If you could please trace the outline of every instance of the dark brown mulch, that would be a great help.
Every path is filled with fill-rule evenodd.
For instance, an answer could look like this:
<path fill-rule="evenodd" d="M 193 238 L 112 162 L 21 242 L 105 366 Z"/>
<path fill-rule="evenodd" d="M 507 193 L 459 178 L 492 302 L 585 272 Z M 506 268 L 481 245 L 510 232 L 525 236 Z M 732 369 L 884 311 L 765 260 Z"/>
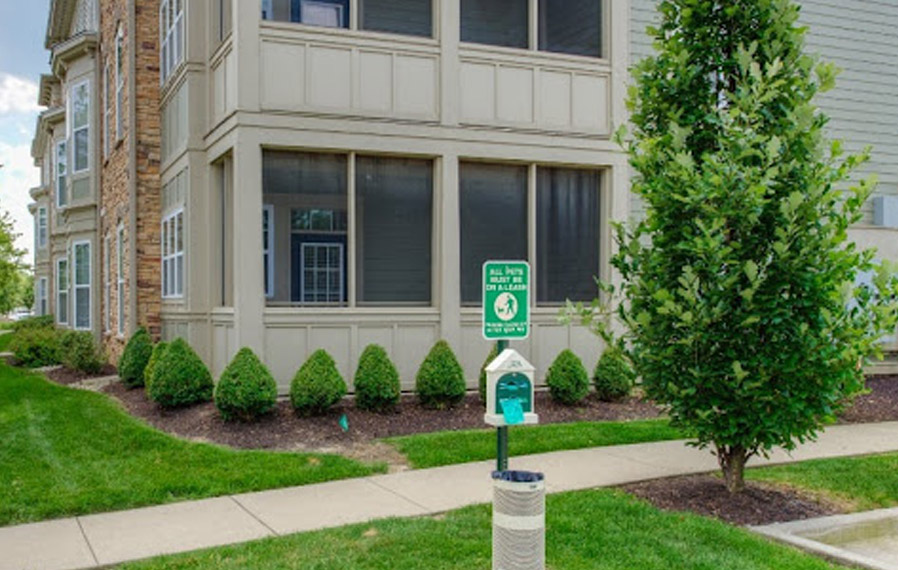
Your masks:
<path fill-rule="evenodd" d="M 437 431 L 484 428 L 483 408 L 476 393 L 468 395 L 462 404 L 450 411 L 428 410 L 419 406 L 414 396 L 404 396 L 395 413 L 381 414 L 357 410 L 350 399 L 346 399 L 322 417 L 299 417 L 286 401 L 279 402 L 275 412 L 257 422 L 249 424 L 223 422 L 211 402 L 177 410 L 164 410 L 148 399 L 142 389 L 129 390 L 120 383 L 114 383 L 103 390 L 122 402 L 131 414 L 140 417 L 159 429 L 185 437 L 219 443 L 239 448 L 324 450 L 339 449 L 367 443 L 379 438 Z M 569 407 L 553 403 L 546 392 L 538 392 L 534 401 L 542 423 L 608 420 L 627 420 L 659 417 L 660 411 L 653 405 L 635 398 L 619 403 L 606 403 L 590 398 L 581 406 Z M 348 417 L 349 431 L 344 433 L 338 422 L 344 412 Z"/>
<path fill-rule="evenodd" d="M 787 488 L 761 483 L 747 482 L 745 492 L 731 496 L 720 478 L 709 475 L 699 475 L 656 480 L 621 486 L 622 490 L 645 500 L 659 509 L 682 512 L 688 511 L 701 515 L 716 518 L 732 524 L 743 525 L 763 525 L 845 513 L 838 505 L 826 503 L 817 498 Z"/>
<path fill-rule="evenodd" d="M 898 421 L 898 375 L 869 376 L 866 383 L 870 393 L 859 396 L 852 407 L 845 411 L 840 418 L 840 423 L 869 423 L 887 421 Z"/>
<path fill-rule="evenodd" d="M 52 381 L 64 385 L 70 385 L 94 378 L 98 378 L 112 376 L 118 374 L 116 369 L 112 364 L 107 364 L 96 374 L 88 374 L 81 372 L 72 370 L 65 367 L 60 367 L 43 373 Z"/>

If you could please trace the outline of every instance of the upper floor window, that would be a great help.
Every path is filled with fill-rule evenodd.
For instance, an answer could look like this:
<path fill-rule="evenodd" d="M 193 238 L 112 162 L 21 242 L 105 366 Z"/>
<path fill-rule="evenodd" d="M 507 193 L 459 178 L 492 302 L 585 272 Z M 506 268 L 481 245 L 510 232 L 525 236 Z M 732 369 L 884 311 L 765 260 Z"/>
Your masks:
<path fill-rule="evenodd" d="M 461 0 L 461 41 L 515 48 L 528 48 L 551 52 L 602 58 L 602 0 Z M 532 3 L 535 9 L 531 10 Z"/>
<path fill-rule="evenodd" d="M 432 0 L 262 0 L 262 18 L 268 20 L 295 22 L 311 25 L 338 28 L 349 28 L 414 36 L 431 37 L 433 32 Z M 357 2 L 357 21 L 351 21 L 351 5 L 353 1 Z"/>
<path fill-rule="evenodd" d="M 37 245 L 40 250 L 47 246 L 48 236 L 48 214 L 46 206 L 38 208 L 37 223 Z"/>
<path fill-rule="evenodd" d="M 88 81 L 84 81 L 72 87 L 69 100 L 69 123 L 71 130 L 70 136 L 72 141 L 73 174 L 88 171 L 90 164 L 89 156 L 90 140 L 90 89 Z"/>
<path fill-rule="evenodd" d="M 123 138 L 123 108 L 124 76 L 124 60 L 123 45 L 124 41 L 123 30 L 120 25 L 116 33 L 115 45 L 115 118 L 116 140 Z"/>
<path fill-rule="evenodd" d="M 64 208 L 68 202 L 68 196 L 66 184 L 67 155 L 66 144 L 66 140 L 61 140 L 56 143 L 56 164 L 55 176 L 56 203 L 58 208 Z"/>
<path fill-rule="evenodd" d="M 162 84 L 168 79 L 183 61 L 184 55 L 184 10 L 183 0 L 163 0 L 160 9 L 160 75 Z"/>
<path fill-rule="evenodd" d="M 103 122 L 102 129 L 104 158 L 108 157 L 111 149 L 110 132 L 110 117 L 112 110 L 110 91 L 112 84 L 111 78 L 112 68 L 111 64 L 107 61 L 103 71 L 102 95 L 103 103 Z"/>

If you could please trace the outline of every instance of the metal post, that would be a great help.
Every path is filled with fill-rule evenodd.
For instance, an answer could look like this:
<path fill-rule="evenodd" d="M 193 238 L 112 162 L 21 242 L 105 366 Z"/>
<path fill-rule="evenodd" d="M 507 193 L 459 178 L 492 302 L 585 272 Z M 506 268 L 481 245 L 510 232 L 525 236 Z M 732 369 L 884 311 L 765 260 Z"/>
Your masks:
<path fill-rule="evenodd" d="M 496 469 L 499 471 L 504 471 L 508 469 L 508 426 L 502 426 L 497 428 L 497 465 Z M 508 340 L 498 340 L 496 345 L 497 349 L 497 354 L 501 354 L 508 346 Z"/>

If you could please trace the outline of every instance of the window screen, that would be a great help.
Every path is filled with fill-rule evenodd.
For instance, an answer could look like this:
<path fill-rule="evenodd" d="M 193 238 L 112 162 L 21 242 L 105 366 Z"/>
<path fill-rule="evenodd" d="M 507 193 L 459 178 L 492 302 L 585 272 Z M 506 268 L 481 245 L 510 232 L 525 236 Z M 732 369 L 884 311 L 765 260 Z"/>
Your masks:
<path fill-rule="evenodd" d="M 568 299 L 575 301 L 589 301 L 595 298 L 598 292 L 595 280 L 599 273 L 599 242 L 600 238 L 599 201 L 599 173 L 594 171 L 554 168 L 537 168 L 537 294 L 539 303 L 561 303 Z"/>
<path fill-rule="evenodd" d="M 366 30 L 427 37 L 432 37 L 432 0 L 360 0 L 359 6 L 360 28 Z"/>
<path fill-rule="evenodd" d="M 476 163 L 461 163 L 460 168 L 460 222 L 461 244 L 461 299 L 463 304 L 480 304 L 482 299 L 482 264 L 488 260 L 528 260 L 528 248 L 527 167 Z"/>
<path fill-rule="evenodd" d="M 433 165 L 427 160 L 375 157 L 358 157 L 356 164 L 356 205 L 358 299 L 360 303 L 430 304 L 431 300 Z"/>
<path fill-rule="evenodd" d="M 509 47 L 527 48 L 529 43 L 528 39 L 529 33 L 528 29 L 529 9 L 527 0 L 461 0 L 461 41 Z"/>
<path fill-rule="evenodd" d="M 539 49 L 545 51 L 596 57 L 601 57 L 601 8 L 602 0 L 539 0 Z"/>

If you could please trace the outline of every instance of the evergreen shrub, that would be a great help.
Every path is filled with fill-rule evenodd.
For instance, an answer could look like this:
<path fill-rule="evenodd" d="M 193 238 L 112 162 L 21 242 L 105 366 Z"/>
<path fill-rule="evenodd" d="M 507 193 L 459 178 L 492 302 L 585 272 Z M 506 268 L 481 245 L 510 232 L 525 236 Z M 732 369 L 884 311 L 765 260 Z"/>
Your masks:
<path fill-rule="evenodd" d="M 602 401 L 611 402 L 620 400 L 628 396 L 635 382 L 636 374 L 629 362 L 621 350 L 610 346 L 603 352 L 595 369 L 593 380 L 597 396 Z"/>
<path fill-rule="evenodd" d="M 436 409 L 450 408 L 462 401 L 465 395 L 466 385 L 462 368 L 448 343 L 442 340 L 436 343 L 420 366 L 416 378 L 416 392 L 421 403 L 424 407 Z"/>
<path fill-rule="evenodd" d="M 295 410 L 302 415 L 318 415 L 322 414 L 339 401 L 347 392 L 346 384 L 339 372 L 333 359 L 325 350 L 319 349 L 312 354 L 297 372 L 291 383 L 290 396 L 291 402 Z"/>
<path fill-rule="evenodd" d="M 223 372 L 214 391 L 215 404 L 223 418 L 228 421 L 232 420 L 251 421 L 269 412 L 275 407 L 277 398 L 277 385 L 271 373 L 250 348 L 243 348 L 235 356 Z"/>
<path fill-rule="evenodd" d="M 148 394 L 150 398 L 164 408 L 175 408 L 212 400 L 214 384 L 209 370 L 184 339 L 178 337 L 165 349 L 160 358 L 154 365 L 152 380 L 148 386 Z"/>
<path fill-rule="evenodd" d="M 153 345 L 152 340 L 148 332 L 144 327 L 140 327 L 132 336 L 126 346 L 120 359 L 118 373 L 123 383 L 130 388 L 142 387 L 145 383 L 145 371 L 150 358 L 153 352 Z"/>
<path fill-rule="evenodd" d="M 553 362 L 548 371 L 546 380 L 552 399 L 566 405 L 574 405 L 585 398 L 589 390 L 589 381 L 588 374 L 581 360 L 571 351 L 566 349 L 560 353 Z"/>
<path fill-rule="evenodd" d="M 392 411 L 400 400 L 400 382 L 398 372 L 384 348 L 378 345 L 373 344 L 366 347 L 361 356 L 355 378 L 356 406 L 361 409 L 382 412 Z"/>

